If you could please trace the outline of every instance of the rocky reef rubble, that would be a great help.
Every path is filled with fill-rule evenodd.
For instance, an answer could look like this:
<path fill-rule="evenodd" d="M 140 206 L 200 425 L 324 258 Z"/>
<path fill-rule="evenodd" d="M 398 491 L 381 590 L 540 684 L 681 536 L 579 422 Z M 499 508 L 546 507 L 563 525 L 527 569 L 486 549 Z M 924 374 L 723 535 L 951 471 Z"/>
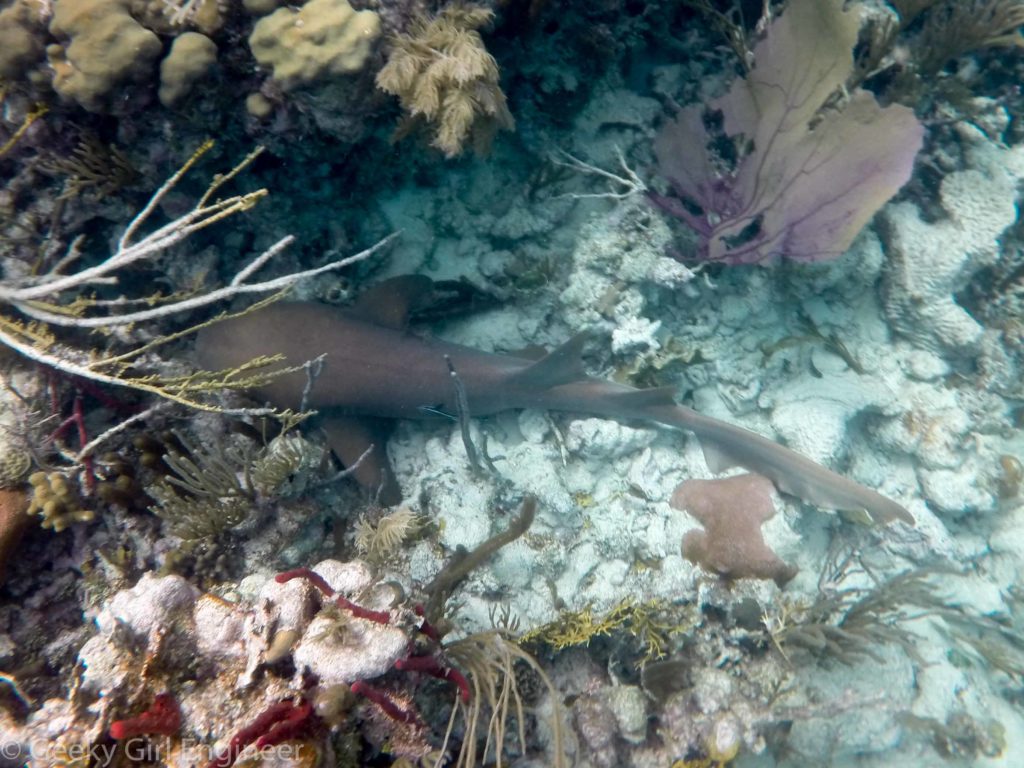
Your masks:
<path fill-rule="evenodd" d="M 446 661 L 438 632 L 406 597 L 399 582 L 380 581 L 365 562 L 326 560 L 309 569 L 298 569 L 270 578 L 251 575 L 225 597 L 201 592 L 178 575 L 145 574 L 135 586 L 112 595 L 95 618 L 96 633 L 78 651 L 78 675 L 66 698 L 50 698 L 22 724 L 5 712 L 0 715 L 0 739 L 5 757 L 14 755 L 16 764 L 49 765 L 131 748 L 169 766 L 231 766 L 271 747 L 283 747 L 288 764 L 307 764 L 335 748 L 329 736 L 367 724 L 362 735 L 378 747 L 386 741 L 392 754 L 420 758 L 430 751 L 427 726 L 412 702 L 411 692 L 420 681 L 434 677 L 455 688 L 457 699 L 468 700 L 470 691 L 466 678 Z"/>

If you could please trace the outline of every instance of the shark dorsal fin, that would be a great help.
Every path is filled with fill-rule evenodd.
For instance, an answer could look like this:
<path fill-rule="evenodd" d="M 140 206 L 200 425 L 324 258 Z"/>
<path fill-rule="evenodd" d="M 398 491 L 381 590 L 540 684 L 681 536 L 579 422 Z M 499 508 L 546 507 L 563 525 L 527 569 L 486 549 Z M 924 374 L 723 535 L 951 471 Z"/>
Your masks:
<path fill-rule="evenodd" d="M 518 385 L 534 389 L 538 391 L 561 385 L 579 381 L 588 378 L 581 359 L 584 345 L 592 335 L 589 331 L 584 331 L 576 335 L 517 374 L 514 378 Z"/>
<path fill-rule="evenodd" d="M 353 312 L 364 319 L 378 325 L 396 330 L 405 330 L 408 326 L 410 313 L 422 307 L 429 301 L 434 284 L 430 278 L 419 275 L 405 275 L 385 280 L 364 291 L 357 299 L 352 308 Z"/>

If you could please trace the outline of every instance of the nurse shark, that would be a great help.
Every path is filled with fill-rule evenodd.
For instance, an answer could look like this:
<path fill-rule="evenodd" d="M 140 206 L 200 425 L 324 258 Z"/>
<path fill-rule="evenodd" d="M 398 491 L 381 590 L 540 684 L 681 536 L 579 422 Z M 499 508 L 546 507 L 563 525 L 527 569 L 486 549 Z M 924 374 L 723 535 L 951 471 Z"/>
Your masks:
<path fill-rule="evenodd" d="M 435 283 L 423 276 L 405 276 L 384 281 L 365 292 L 351 308 L 304 302 L 279 302 L 204 328 L 197 339 L 197 358 L 206 369 L 233 368 L 261 355 L 281 354 L 292 367 L 325 356 L 318 375 L 311 377 L 303 371 L 285 373 L 254 389 L 253 395 L 283 409 L 315 408 L 330 445 L 346 467 L 356 465 L 352 476 L 387 506 L 401 502 L 401 492 L 387 458 L 385 445 L 390 420 L 440 418 L 459 413 L 475 418 L 513 409 L 530 408 L 587 414 L 624 422 L 652 422 L 696 434 L 713 473 L 736 465 L 769 478 L 779 490 L 821 507 L 866 514 L 880 525 L 898 520 L 913 525 L 914 519 L 902 505 L 762 436 L 675 403 L 673 387 L 640 389 L 586 375 L 580 355 L 589 334 L 579 334 L 539 359 L 491 353 L 411 333 L 406 326 L 411 312 L 429 305 Z"/>

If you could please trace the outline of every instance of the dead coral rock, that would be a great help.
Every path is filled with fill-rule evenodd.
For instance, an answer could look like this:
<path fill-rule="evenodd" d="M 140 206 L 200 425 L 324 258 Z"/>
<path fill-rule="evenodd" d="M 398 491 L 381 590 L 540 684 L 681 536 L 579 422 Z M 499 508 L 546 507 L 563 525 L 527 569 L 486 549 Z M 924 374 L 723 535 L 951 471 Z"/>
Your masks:
<path fill-rule="evenodd" d="M 726 478 L 707 480 L 691 479 L 684 482 L 675 491 L 670 502 L 673 507 L 687 512 L 703 524 L 704 531 L 693 530 L 685 534 L 682 543 L 682 553 L 685 558 L 729 579 L 752 578 L 774 580 L 780 588 L 795 576 L 797 569 L 781 560 L 765 543 L 760 526 L 776 514 L 773 500 L 774 486 L 767 478 L 753 473 Z"/>
<path fill-rule="evenodd" d="M 293 651 L 293 659 L 298 670 L 307 670 L 324 685 L 348 684 L 360 679 L 371 679 L 385 673 L 408 653 L 409 635 L 398 627 L 346 616 L 338 618 L 322 614 L 314 618 Z"/>
<path fill-rule="evenodd" d="M 79 652 L 79 662 L 83 664 L 82 687 L 86 692 L 102 696 L 111 696 L 122 692 L 136 681 L 147 654 L 158 654 L 162 663 L 173 669 L 176 664 L 184 665 L 195 657 L 195 644 L 191 637 L 194 627 L 191 612 L 201 592 L 178 575 L 157 576 L 153 573 L 145 573 L 133 587 L 115 593 L 102 607 L 95 619 L 98 632 L 83 645 Z"/>
<path fill-rule="evenodd" d="M 372 679 L 391 669 L 397 660 L 408 654 L 410 636 L 399 621 L 383 623 L 357 617 L 345 609 L 334 610 L 327 601 L 328 610 L 321 610 L 305 628 L 291 655 L 298 670 L 307 670 L 324 685 L 346 684 L 362 679 Z M 368 565 L 360 561 L 344 562 L 325 559 L 311 569 L 324 579 L 337 594 L 358 597 L 361 607 L 379 611 L 390 609 L 390 592 L 373 589 L 377 580 Z"/>
<path fill-rule="evenodd" d="M 595 693 L 582 695 L 573 704 L 576 728 L 585 750 L 590 764 L 596 768 L 610 768 L 623 762 L 616 743 L 617 725 L 614 713 L 606 700 Z"/>

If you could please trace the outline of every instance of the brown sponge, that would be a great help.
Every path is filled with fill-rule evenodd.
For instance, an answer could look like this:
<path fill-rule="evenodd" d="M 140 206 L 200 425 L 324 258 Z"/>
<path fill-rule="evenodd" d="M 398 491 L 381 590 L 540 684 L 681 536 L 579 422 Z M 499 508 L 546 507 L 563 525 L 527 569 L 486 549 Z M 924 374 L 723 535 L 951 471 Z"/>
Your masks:
<path fill-rule="evenodd" d="M 692 479 L 683 482 L 675 491 L 670 501 L 671 506 L 687 512 L 703 524 L 704 531 L 694 530 L 685 534 L 682 541 L 682 554 L 686 559 L 728 579 L 753 578 L 774 580 L 780 588 L 795 576 L 797 569 L 781 560 L 767 545 L 762 536 L 761 525 L 776 514 L 773 499 L 774 487 L 768 478 L 754 474 L 744 474 L 726 478 L 706 480 Z"/>

